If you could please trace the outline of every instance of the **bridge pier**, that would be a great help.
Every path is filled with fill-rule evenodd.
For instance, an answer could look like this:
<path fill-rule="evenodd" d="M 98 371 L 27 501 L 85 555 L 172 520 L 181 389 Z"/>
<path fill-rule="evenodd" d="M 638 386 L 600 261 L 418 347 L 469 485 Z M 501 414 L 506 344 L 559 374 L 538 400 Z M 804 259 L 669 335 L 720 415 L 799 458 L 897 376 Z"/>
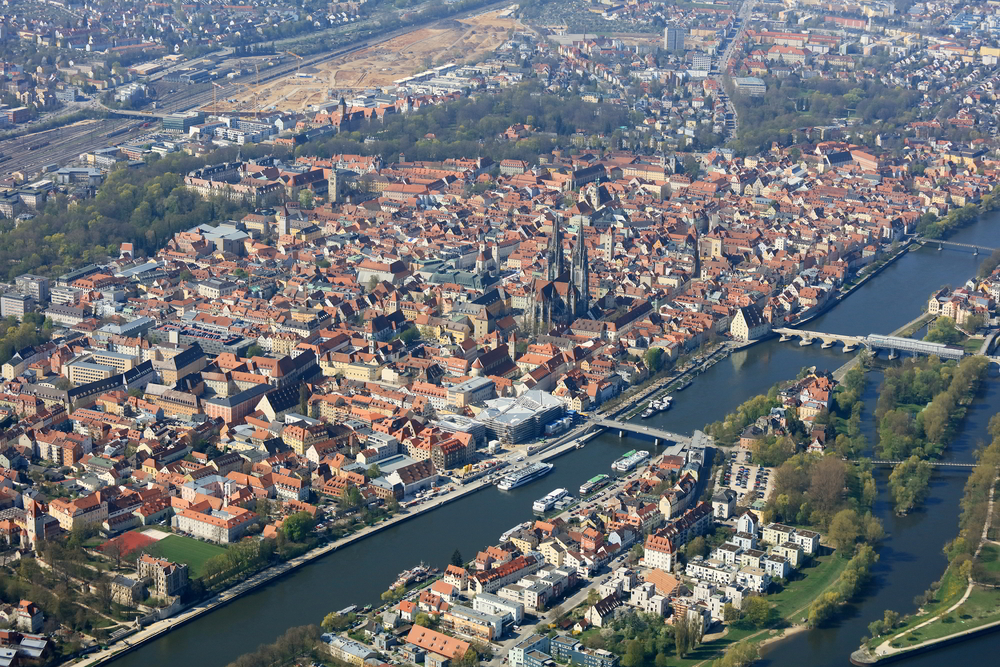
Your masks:
<path fill-rule="evenodd" d="M 780 334 L 779 342 L 785 342 L 791 339 L 791 337 L 784 334 Z"/>
<path fill-rule="evenodd" d="M 843 350 L 844 354 L 845 353 L 853 352 L 857 347 L 858 346 L 854 343 L 845 342 Z"/>
<path fill-rule="evenodd" d="M 810 338 L 804 337 L 800 340 L 799 345 L 802 346 L 808 346 L 812 344 L 814 339 Z"/>
<path fill-rule="evenodd" d="M 654 438 L 654 446 L 657 446 L 657 448 L 660 444 L 660 439 L 658 438 Z"/>
<path fill-rule="evenodd" d="M 625 431 L 624 429 L 620 429 L 619 432 L 619 438 L 624 438 L 625 436 Z"/>
<path fill-rule="evenodd" d="M 979 252 L 979 248 L 977 247 L 975 248 L 974 249 L 974 256 L 978 256 Z"/>
<path fill-rule="evenodd" d="M 837 341 L 832 339 L 830 340 L 823 340 L 822 344 L 821 345 L 821 349 L 826 349 L 830 348 L 834 346 L 836 342 Z"/>
<path fill-rule="evenodd" d="M 899 355 L 898 351 L 894 349 L 890 349 L 889 352 L 888 358 L 889 360 L 893 360 L 899 357 Z"/>

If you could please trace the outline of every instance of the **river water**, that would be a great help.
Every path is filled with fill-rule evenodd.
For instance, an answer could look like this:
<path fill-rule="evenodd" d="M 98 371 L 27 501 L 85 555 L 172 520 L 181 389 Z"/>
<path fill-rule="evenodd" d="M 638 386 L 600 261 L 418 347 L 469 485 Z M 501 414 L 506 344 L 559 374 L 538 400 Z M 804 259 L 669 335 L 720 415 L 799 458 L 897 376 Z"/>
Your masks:
<path fill-rule="evenodd" d="M 605 435 L 555 460 L 555 470 L 542 480 L 507 493 L 489 488 L 326 556 L 273 583 L 132 652 L 114 663 L 120 667 L 173 667 L 177 665 L 223 665 L 283 633 L 290 626 L 319 623 L 325 614 L 352 604 L 377 603 L 398 572 L 422 561 L 443 568 L 456 548 L 468 559 L 484 546 L 495 543 L 503 531 L 531 517 L 531 502 L 556 487 L 574 490 L 595 473 L 609 472 L 610 463 L 628 448 L 647 443 Z M 936 473 L 926 506 L 904 518 L 894 517 L 885 497 L 885 472 L 878 478 L 880 493 L 876 509 L 890 534 L 880 549 L 881 559 L 871 589 L 835 627 L 802 633 L 774 646 L 765 657 L 765 664 L 787 667 L 802 665 L 844 665 L 870 623 L 889 607 L 906 614 L 913 611 L 912 599 L 943 573 L 945 563 L 940 547 L 957 533 L 958 504 L 965 476 L 962 472 Z M 734 354 L 699 376 L 691 387 L 676 395 L 673 409 L 653 419 L 656 426 L 685 434 L 721 418 L 748 397 L 767 390 L 773 383 L 793 377 L 804 365 L 833 370 L 849 358 L 839 348 L 800 347 L 796 341 L 781 343 L 774 339 Z M 932 291 L 944 284 L 960 285 L 973 276 L 981 258 L 964 251 L 923 248 L 906 255 L 837 306 L 809 324 L 809 329 L 847 334 L 888 333 L 916 317 Z M 963 431 L 949 452 L 955 460 L 969 461 L 977 440 L 985 438 L 987 419 L 1000 409 L 1000 387 L 992 377 L 971 409 Z M 943 660 L 949 664 L 969 659 L 986 661 L 987 640 L 976 640 L 913 659 L 913 665 Z M 999 246 L 989 218 L 955 235 L 954 241 Z M 871 382 L 865 399 L 875 401 L 876 382 Z"/>

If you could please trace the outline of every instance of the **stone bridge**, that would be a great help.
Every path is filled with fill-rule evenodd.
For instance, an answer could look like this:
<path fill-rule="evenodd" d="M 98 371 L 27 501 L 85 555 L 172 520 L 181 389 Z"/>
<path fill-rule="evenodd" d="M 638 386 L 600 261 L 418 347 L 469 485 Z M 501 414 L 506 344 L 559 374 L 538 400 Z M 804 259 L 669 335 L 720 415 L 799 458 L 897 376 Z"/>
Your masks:
<path fill-rule="evenodd" d="M 966 354 L 964 348 L 896 336 L 888 336 L 877 334 L 870 334 L 866 336 L 854 336 L 788 328 L 778 328 L 773 331 L 779 334 L 781 341 L 788 341 L 796 337 L 800 339 L 799 344 L 803 346 L 811 345 L 815 340 L 822 340 L 822 348 L 829 348 L 839 343 L 843 344 L 845 353 L 851 351 L 862 345 L 874 353 L 884 350 L 888 352 L 890 359 L 895 358 L 902 352 L 918 355 L 934 355 L 944 359 L 962 359 Z"/>

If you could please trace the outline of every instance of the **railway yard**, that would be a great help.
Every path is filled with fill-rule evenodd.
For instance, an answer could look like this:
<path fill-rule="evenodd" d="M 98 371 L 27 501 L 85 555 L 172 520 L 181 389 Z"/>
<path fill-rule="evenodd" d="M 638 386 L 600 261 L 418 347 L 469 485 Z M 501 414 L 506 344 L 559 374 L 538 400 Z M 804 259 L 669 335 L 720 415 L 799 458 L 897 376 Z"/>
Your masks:
<path fill-rule="evenodd" d="M 506 2 L 498 2 L 457 17 L 399 29 L 374 39 L 358 41 L 327 52 L 299 59 L 279 55 L 244 60 L 264 66 L 250 73 L 220 81 L 217 89 L 212 82 L 187 85 L 165 81 L 163 73 L 149 82 L 156 90 L 156 108 L 125 112 L 104 109 L 115 115 L 108 118 L 86 119 L 58 128 L 0 140 L 0 178 L 7 178 L 17 172 L 29 180 L 37 177 L 49 165 L 64 166 L 74 161 L 80 154 L 100 148 L 139 140 L 150 132 L 149 126 L 165 114 L 196 110 L 222 113 L 271 109 L 300 111 L 309 105 L 326 101 L 331 87 L 340 92 L 387 85 L 420 69 L 429 61 L 462 61 L 495 48 L 504 42 L 509 31 L 523 28 L 516 20 L 503 17 Z M 98 102 L 93 100 L 75 105 L 73 110 L 103 109 Z M 185 64 L 189 67 L 205 67 L 209 61 L 208 56 Z M 237 64 L 224 50 L 217 53 L 230 65 Z"/>

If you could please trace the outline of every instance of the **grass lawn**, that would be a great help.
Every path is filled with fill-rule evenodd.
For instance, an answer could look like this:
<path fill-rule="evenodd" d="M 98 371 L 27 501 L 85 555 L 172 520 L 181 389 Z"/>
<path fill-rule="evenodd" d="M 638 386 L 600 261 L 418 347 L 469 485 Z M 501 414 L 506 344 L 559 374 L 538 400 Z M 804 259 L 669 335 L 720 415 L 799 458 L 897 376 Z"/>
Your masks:
<path fill-rule="evenodd" d="M 906 629 L 920 624 L 955 604 L 963 595 L 967 587 L 967 582 L 956 570 L 957 568 L 948 567 L 941 579 L 941 585 L 935 595 L 934 600 L 922 606 L 925 613 L 914 615 L 905 623 L 892 631 L 891 636 L 895 636 Z M 890 635 L 884 635 L 869 642 L 869 646 L 873 647 L 882 643 Z M 922 632 L 932 626 L 928 626 L 917 631 Z M 928 637 L 924 636 L 916 641 L 922 641 Z"/>
<path fill-rule="evenodd" d="M 194 578 L 201 576 L 201 568 L 207 559 L 226 552 L 223 547 L 178 535 L 170 535 L 158 541 L 146 550 L 152 555 L 172 561 L 186 563 L 189 567 L 189 575 Z"/>
<path fill-rule="evenodd" d="M 986 571 L 993 573 L 1000 573 L 1000 548 L 992 544 L 986 544 L 982 549 L 979 556 L 979 562 Z"/>
<path fill-rule="evenodd" d="M 729 631 L 726 636 L 711 642 L 699 645 L 683 659 L 677 658 L 675 654 L 671 655 L 669 664 L 684 667 L 691 667 L 701 662 L 719 657 L 729 646 L 758 631 L 751 629 L 738 629 L 730 627 Z"/>
<path fill-rule="evenodd" d="M 782 591 L 767 596 L 767 600 L 775 604 L 779 617 L 784 618 L 806 606 L 837 579 L 845 568 L 849 559 L 839 557 L 835 554 L 827 554 L 813 559 L 810 566 L 800 569 L 797 575 L 803 577 L 789 582 Z M 794 623 L 801 619 L 795 618 L 787 619 Z"/>
<path fill-rule="evenodd" d="M 939 638 L 994 622 L 1000 621 L 1000 591 L 992 589 L 985 589 L 976 587 L 965 602 L 953 612 L 924 627 L 909 633 L 895 643 L 904 646 L 908 646 L 925 641 Z"/>

